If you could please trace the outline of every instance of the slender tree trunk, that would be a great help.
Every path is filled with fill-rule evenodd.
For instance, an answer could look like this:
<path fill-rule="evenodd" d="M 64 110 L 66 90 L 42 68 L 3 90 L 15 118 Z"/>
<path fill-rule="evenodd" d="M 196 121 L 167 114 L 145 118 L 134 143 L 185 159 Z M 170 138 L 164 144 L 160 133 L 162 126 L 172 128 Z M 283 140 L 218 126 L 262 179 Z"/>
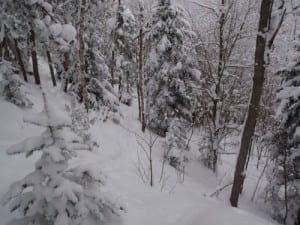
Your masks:
<path fill-rule="evenodd" d="M 136 73 L 137 75 L 136 80 L 137 78 L 136 84 L 138 99 L 138 106 L 139 118 L 140 123 L 141 121 L 141 99 L 140 88 L 139 84 L 140 86 L 140 81 L 139 68 L 137 68 L 137 73 Z M 139 59 L 140 60 L 138 56 L 138 53 L 136 58 L 138 63 L 139 63 Z"/>
<path fill-rule="evenodd" d="M 63 64 L 64 72 L 65 76 L 67 76 L 69 67 L 69 56 L 67 52 L 65 53 L 64 54 L 64 60 Z M 64 84 L 64 88 L 63 88 L 65 93 L 69 92 L 68 91 L 68 87 L 69 79 L 68 77 L 65 77 Z"/>
<path fill-rule="evenodd" d="M 150 185 L 151 187 L 154 186 L 153 167 L 153 162 L 152 155 L 153 147 L 155 143 L 155 139 L 154 141 L 152 135 L 150 132 L 149 151 L 149 162 L 150 178 Z"/>
<path fill-rule="evenodd" d="M 222 8 L 220 17 L 219 22 L 219 54 L 217 72 L 217 77 L 216 88 L 215 92 L 216 92 L 217 99 L 214 99 L 213 104 L 213 121 L 215 128 L 218 123 L 217 119 L 217 114 L 220 90 L 223 73 L 225 49 L 224 51 L 224 41 L 223 37 L 224 33 L 225 15 L 224 9 L 225 0 L 221 0 L 221 6 Z"/>
<path fill-rule="evenodd" d="M 295 223 L 295 225 L 300 225 L 300 207 L 298 208 L 297 217 Z"/>
<path fill-rule="evenodd" d="M 154 186 L 153 175 L 153 168 L 152 153 L 152 149 L 150 152 L 150 157 L 149 161 L 150 165 L 150 185 L 151 187 Z"/>
<path fill-rule="evenodd" d="M 214 145 L 215 139 L 218 139 L 219 133 L 219 127 L 218 129 L 219 123 L 218 109 L 220 98 L 220 90 L 224 69 L 224 59 L 225 53 L 224 44 L 224 40 L 223 36 L 224 36 L 225 14 L 224 10 L 225 0 L 221 0 L 221 9 L 222 7 L 221 14 L 219 20 L 219 54 L 218 61 L 217 74 L 217 78 L 215 90 L 216 97 L 213 101 L 213 106 L 212 119 L 214 128 L 212 132 L 213 136 L 211 142 L 212 150 L 211 148 L 212 154 L 212 160 L 211 164 L 213 172 L 215 173 L 217 172 L 218 152 L 218 147 Z"/>
<path fill-rule="evenodd" d="M 3 54 L 4 42 L 4 37 L 0 44 L 0 62 L 2 62 L 3 58 Z"/>
<path fill-rule="evenodd" d="M 271 17 L 273 0 L 262 0 L 260 11 L 260 16 L 257 39 L 256 39 L 255 62 L 254 74 L 253 79 L 253 85 L 251 97 L 247 115 L 242 135 L 241 141 L 240 150 L 237 160 L 234 177 L 234 181 L 230 198 L 231 206 L 237 207 L 238 203 L 239 195 L 244 182 L 245 166 L 247 158 L 251 145 L 251 140 L 254 133 L 257 120 L 264 81 L 265 69 L 266 64 L 265 59 L 265 54 L 267 46 L 267 41 L 265 36 L 269 30 L 270 19 Z"/>
<path fill-rule="evenodd" d="M 31 47 L 30 49 L 31 43 L 31 37 L 30 39 L 31 36 L 30 31 L 27 35 L 27 53 L 26 51 L 28 59 L 31 57 Z"/>
<path fill-rule="evenodd" d="M 49 50 L 47 50 L 46 53 L 47 53 L 47 57 L 49 66 L 49 68 L 51 76 L 52 83 L 55 88 L 56 85 L 56 81 L 55 77 L 54 72 L 52 61 L 51 54 Z"/>
<path fill-rule="evenodd" d="M 119 97 L 119 101 L 121 101 L 123 92 L 123 87 L 122 83 L 123 81 L 122 80 L 123 76 L 121 73 L 119 76 L 119 83 L 118 87 Z"/>
<path fill-rule="evenodd" d="M 143 29 L 141 26 L 139 34 L 139 72 L 139 84 L 140 102 L 140 107 L 141 113 L 140 111 L 141 116 L 142 130 L 144 132 L 146 128 L 145 114 L 144 95 L 144 83 L 143 64 Z"/>
<path fill-rule="evenodd" d="M 32 63 L 33 69 L 33 73 L 35 81 L 35 84 L 39 85 L 41 84 L 39 71 L 38 66 L 38 62 L 36 49 L 35 38 L 35 34 L 34 30 L 31 30 L 30 33 L 31 50 Z"/>
<path fill-rule="evenodd" d="M 8 41 L 6 35 L 4 35 L 2 43 L 3 58 L 7 60 L 10 60 L 10 53 L 8 47 Z"/>
<path fill-rule="evenodd" d="M 288 189 L 287 191 L 288 187 L 287 186 L 288 182 L 287 165 L 287 147 L 285 144 L 284 149 L 284 162 L 283 166 L 284 172 L 284 188 L 285 204 L 285 214 L 284 219 L 283 221 L 284 225 L 286 225 L 288 214 Z M 287 140 L 287 138 L 285 134 L 284 140 Z M 284 143 L 286 143 L 285 141 Z"/>
<path fill-rule="evenodd" d="M 139 109 L 139 113 L 140 119 L 142 126 L 142 132 L 145 132 L 146 128 L 145 108 L 144 89 L 144 82 L 143 59 L 144 45 L 143 41 L 144 39 L 143 35 L 144 13 L 144 9 L 142 4 L 140 3 L 139 8 L 140 6 L 140 13 L 139 18 L 140 16 L 140 21 L 139 40 L 139 47 L 138 56 L 139 60 L 138 65 L 138 82 L 139 102 L 140 102 Z"/>
<path fill-rule="evenodd" d="M 112 54 L 111 65 L 111 84 L 113 88 L 114 86 L 114 82 L 115 78 L 114 74 L 115 70 L 115 52 L 116 51 L 112 50 Z"/>
<path fill-rule="evenodd" d="M 84 23 L 85 19 L 86 7 L 87 3 L 86 0 L 81 0 L 80 12 L 79 29 L 78 37 L 79 41 L 79 54 L 80 68 L 80 72 L 81 90 L 82 98 L 86 111 L 88 111 L 89 107 L 89 99 L 86 81 L 85 72 L 85 67 L 84 50 L 85 52 L 84 45 L 84 36 L 83 38 L 84 30 Z"/>
<path fill-rule="evenodd" d="M 16 39 L 14 39 L 15 46 L 16 50 L 16 54 L 19 64 L 21 71 L 22 72 L 24 81 L 28 82 L 26 70 L 22 59 L 22 55 L 18 45 L 18 43 Z"/>

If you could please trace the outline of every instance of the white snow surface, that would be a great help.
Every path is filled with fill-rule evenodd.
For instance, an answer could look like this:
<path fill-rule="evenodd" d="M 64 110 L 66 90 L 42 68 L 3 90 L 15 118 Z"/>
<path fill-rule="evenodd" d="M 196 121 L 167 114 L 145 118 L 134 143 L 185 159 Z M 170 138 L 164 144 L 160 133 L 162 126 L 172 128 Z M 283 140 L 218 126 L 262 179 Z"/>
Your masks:
<path fill-rule="evenodd" d="M 89 131 L 94 139 L 99 143 L 99 148 L 92 152 L 80 152 L 77 158 L 71 162 L 72 166 L 80 166 L 92 170 L 95 176 L 103 176 L 96 171 L 102 171 L 107 178 L 106 185 L 107 190 L 125 209 L 118 219 L 108 220 L 106 224 L 113 225 L 235 225 L 277 225 L 257 204 L 249 202 L 260 171 L 251 172 L 247 177 L 245 187 L 239 208 L 232 208 L 228 201 L 230 189 L 226 189 L 217 197 L 209 197 L 216 189 L 231 181 L 236 156 L 232 155 L 222 158 L 222 163 L 217 176 L 205 168 L 195 159 L 188 164 L 184 178 L 184 182 L 180 181 L 178 175 L 174 169 L 166 165 L 163 174 L 162 182 L 159 182 L 162 163 L 162 152 L 161 145 L 164 140 L 158 140 L 153 149 L 154 177 L 154 186 L 150 187 L 144 176 L 144 182 L 138 171 L 148 168 L 148 162 L 140 144 L 147 148 L 143 140 L 149 140 L 149 133 L 143 134 L 140 130 L 140 125 L 137 118 L 137 106 L 135 102 L 131 107 L 121 106 L 122 117 L 119 124 L 115 124 L 112 120 L 106 120 L 107 115 L 99 112 L 91 112 L 89 116 L 94 123 Z M 51 84 L 49 72 L 45 63 L 40 64 L 43 90 L 32 84 L 28 84 L 28 97 L 34 104 L 32 109 L 24 110 L 17 107 L 12 104 L 0 99 L 0 182 L 0 196 L 7 192 L 11 183 L 22 178 L 32 171 L 38 155 L 28 158 L 21 154 L 9 156 L 6 151 L 11 146 L 29 137 L 36 136 L 43 132 L 43 128 L 31 124 L 25 123 L 23 119 L 25 115 L 34 115 L 43 109 L 42 96 L 42 91 L 47 92 L 49 101 L 59 107 L 61 111 L 66 113 L 65 106 L 70 104 L 70 97 L 62 92 L 59 87 L 53 88 Z M 5 225 L 11 219 L 17 216 L 10 214 L 7 207 L 0 206 L 0 225 Z M 197 132 L 195 132 L 191 148 L 197 149 Z M 248 166 L 256 167 L 256 161 L 252 160 Z M 36 144 L 35 141 L 28 144 Z M 62 114 L 62 118 L 67 116 Z"/>

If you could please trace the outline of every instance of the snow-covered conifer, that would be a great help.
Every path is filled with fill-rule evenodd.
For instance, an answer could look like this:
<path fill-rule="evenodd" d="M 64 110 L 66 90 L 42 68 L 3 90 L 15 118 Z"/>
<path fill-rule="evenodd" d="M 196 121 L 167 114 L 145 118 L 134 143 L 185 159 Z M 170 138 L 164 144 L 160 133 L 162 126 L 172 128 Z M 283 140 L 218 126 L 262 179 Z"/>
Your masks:
<path fill-rule="evenodd" d="M 283 78 L 283 82 L 277 96 L 279 104 L 277 113 L 278 117 L 281 122 L 281 128 L 275 136 L 275 140 L 276 146 L 272 152 L 274 160 L 274 166 L 272 169 L 273 173 L 269 177 L 270 184 L 267 189 L 269 196 L 268 200 L 272 207 L 272 216 L 280 222 L 286 222 L 287 225 L 296 225 L 300 224 L 300 172 L 299 168 L 300 162 L 300 62 L 299 58 L 300 50 L 300 35 L 295 42 L 290 61 L 287 67 L 278 72 Z"/>
<path fill-rule="evenodd" d="M 188 137 L 189 124 L 185 121 L 179 118 L 174 118 L 172 121 L 166 134 L 165 148 L 165 152 L 164 156 L 167 161 L 168 161 L 170 165 L 182 172 L 184 171 L 185 164 L 187 163 L 189 159 L 188 152 L 189 149 L 187 141 Z"/>
<path fill-rule="evenodd" d="M 126 7 L 123 1 L 120 1 L 117 10 L 115 26 L 112 32 L 113 46 L 115 57 L 115 68 L 119 86 L 119 100 L 126 104 L 130 104 L 133 92 L 133 88 L 135 88 L 136 74 L 135 63 L 136 65 L 134 39 L 136 39 L 135 35 L 136 33 L 136 23 L 135 18 L 133 14 L 130 9 Z"/>
<path fill-rule="evenodd" d="M 105 58 L 101 50 L 103 43 L 104 38 L 103 31 L 99 29 L 98 25 L 102 25 L 103 10 L 101 10 L 103 6 L 101 2 L 90 2 L 88 10 L 86 26 L 86 34 L 85 41 L 87 45 L 87 49 L 85 53 L 86 74 L 88 79 L 88 90 L 90 98 L 90 107 L 98 110 L 103 106 L 114 112 L 118 110 L 118 102 L 111 84 L 109 81 L 109 69 L 106 63 Z"/>
<path fill-rule="evenodd" d="M 193 32 L 182 8 L 173 4 L 168 0 L 159 0 L 158 5 L 147 27 L 146 41 L 150 48 L 145 60 L 146 90 L 146 105 L 147 121 L 148 127 L 156 133 L 162 136 L 169 136 L 167 139 L 167 146 L 168 157 L 173 156 L 171 161 L 182 161 L 185 157 L 179 157 L 185 149 L 183 146 L 185 142 L 182 138 L 186 136 L 188 126 L 186 125 L 192 122 L 192 104 L 193 91 L 192 87 L 197 81 L 195 74 L 195 62 L 193 58 L 194 51 L 192 45 Z M 172 146 L 169 139 L 175 139 L 171 141 L 175 143 L 176 147 Z M 182 162 L 176 162 L 179 166 Z"/>
<path fill-rule="evenodd" d="M 28 225 L 34 224 L 45 225 L 77 225 L 88 224 L 95 225 L 101 223 L 105 218 L 106 213 L 117 213 L 116 205 L 111 202 L 106 192 L 102 191 L 104 183 L 103 174 L 87 166 L 81 166 L 74 168 L 69 168 L 69 160 L 76 156 L 76 152 L 89 149 L 87 145 L 83 143 L 82 139 L 71 130 L 71 119 L 51 103 L 44 94 L 44 108 L 42 112 L 36 115 L 26 117 L 24 121 L 47 128 L 40 136 L 32 137 L 26 139 L 20 143 L 12 146 L 7 150 L 8 154 L 14 154 L 23 153 L 28 157 L 37 151 L 41 152 L 41 156 L 35 164 L 35 170 L 20 180 L 12 184 L 8 192 L 3 199 L 3 204 L 8 204 L 11 211 L 19 211 L 20 218 L 12 221 L 13 224 Z"/>
<path fill-rule="evenodd" d="M 178 117 L 190 121 L 192 120 L 191 104 L 192 84 L 195 80 L 193 72 L 193 58 L 192 60 L 193 51 L 191 47 L 191 39 L 193 34 L 190 26 L 187 20 L 183 9 L 174 5 L 172 5 L 170 1 L 160 0 L 148 26 L 149 31 L 146 36 L 146 41 L 151 47 L 145 59 L 146 63 L 145 69 L 146 81 L 146 108 L 148 120 L 148 127 L 160 135 L 165 136 L 172 119 Z"/>

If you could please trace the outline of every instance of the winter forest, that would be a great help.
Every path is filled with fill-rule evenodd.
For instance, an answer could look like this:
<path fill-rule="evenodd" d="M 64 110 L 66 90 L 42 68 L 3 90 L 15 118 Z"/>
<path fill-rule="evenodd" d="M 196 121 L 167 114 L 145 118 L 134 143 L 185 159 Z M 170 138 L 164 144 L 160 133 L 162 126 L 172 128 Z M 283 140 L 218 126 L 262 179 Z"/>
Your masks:
<path fill-rule="evenodd" d="M 281 225 L 300 225 L 300 0 L 0 0 L 0 225 Z"/>

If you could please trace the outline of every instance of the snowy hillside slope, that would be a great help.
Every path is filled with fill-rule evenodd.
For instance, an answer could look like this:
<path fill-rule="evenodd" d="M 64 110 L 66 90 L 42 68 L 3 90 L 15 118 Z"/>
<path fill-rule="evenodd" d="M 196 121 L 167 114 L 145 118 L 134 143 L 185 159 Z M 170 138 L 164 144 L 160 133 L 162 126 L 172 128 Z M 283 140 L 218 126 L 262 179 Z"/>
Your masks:
<path fill-rule="evenodd" d="M 178 173 L 172 168 L 166 165 L 160 182 L 162 163 L 162 140 L 159 139 L 153 148 L 154 178 L 154 187 L 149 187 L 149 181 L 138 172 L 148 168 L 148 163 L 141 145 L 144 140 L 149 140 L 149 133 L 144 134 L 140 133 L 140 125 L 137 118 L 136 102 L 131 107 L 121 106 L 122 115 L 118 124 L 109 119 L 104 119 L 105 115 L 94 112 L 90 113 L 90 118 L 93 123 L 89 132 L 99 145 L 98 149 L 90 153 L 82 153 L 71 164 L 99 168 L 107 175 L 107 190 L 125 208 L 119 219 L 107 222 L 111 225 L 154 225 L 267 225 L 277 224 L 262 212 L 255 211 L 249 202 L 249 198 L 252 194 L 254 183 L 245 190 L 245 197 L 240 205 L 247 210 L 232 208 L 227 201 L 229 189 L 222 192 L 218 198 L 209 196 L 218 186 L 230 181 L 234 164 L 235 156 L 229 156 L 223 159 L 222 170 L 226 168 L 226 173 L 215 175 L 203 167 L 195 160 L 190 163 L 186 171 L 183 182 L 179 180 Z M 42 133 L 42 128 L 23 123 L 23 116 L 27 114 L 40 111 L 42 107 L 42 92 L 40 88 L 31 84 L 26 84 L 28 97 L 34 104 L 33 108 L 29 110 L 20 109 L 12 104 L 0 99 L 0 197 L 8 190 L 11 183 L 21 178 L 33 170 L 35 160 L 37 156 L 26 159 L 23 155 L 18 156 L 7 156 L 5 150 L 11 145 L 31 136 Z M 42 88 L 49 96 L 49 100 L 65 111 L 65 105 L 70 105 L 70 97 L 61 91 L 59 87 L 52 88 L 49 73 L 46 65 L 41 63 Z M 4 225 L 14 216 L 9 213 L 7 208 L 0 206 L 0 225 Z M 251 176 L 258 176 L 260 172 L 253 172 L 245 182 L 252 183 Z M 192 143 L 192 150 L 197 148 L 195 133 Z"/>

